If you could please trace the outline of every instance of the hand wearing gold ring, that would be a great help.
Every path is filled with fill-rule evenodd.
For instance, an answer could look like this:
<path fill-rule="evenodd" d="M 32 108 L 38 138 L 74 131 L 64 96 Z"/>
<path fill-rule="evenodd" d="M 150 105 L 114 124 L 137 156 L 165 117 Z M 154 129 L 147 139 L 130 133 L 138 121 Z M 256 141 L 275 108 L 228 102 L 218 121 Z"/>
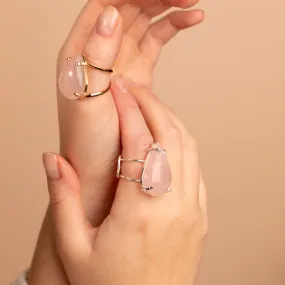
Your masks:
<path fill-rule="evenodd" d="M 203 18 L 203 12 L 199 10 L 181 10 L 172 12 L 158 21 L 151 24 L 152 18 L 168 10 L 173 5 L 185 7 L 191 7 L 198 0 L 181 0 L 163 1 L 142 1 L 136 0 L 137 5 L 125 4 L 117 7 L 120 14 L 113 7 L 107 6 L 96 22 L 96 16 L 100 10 L 97 1 L 92 0 L 88 2 L 78 19 L 60 53 L 58 68 L 58 76 L 62 71 L 67 57 L 70 57 L 83 54 L 89 62 L 103 68 L 109 68 L 114 70 L 114 75 L 118 74 L 131 79 L 140 86 L 150 88 L 152 84 L 152 73 L 164 44 L 165 44 L 181 30 L 192 26 L 200 22 Z M 87 209 L 87 214 L 92 223 L 96 225 L 108 214 L 114 194 L 112 189 L 116 180 L 110 179 L 116 167 L 117 158 L 120 151 L 118 118 L 115 106 L 110 92 L 96 98 L 71 101 L 65 99 L 59 91 L 58 95 L 61 148 L 61 154 L 70 161 L 77 172 L 84 187 L 84 204 Z M 110 74 L 102 72 L 89 68 L 89 92 L 99 92 L 106 89 L 110 83 Z"/>
<path fill-rule="evenodd" d="M 148 284 L 193 285 L 202 250 L 203 242 L 207 232 L 207 208 L 205 187 L 200 172 L 196 142 L 190 137 L 182 123 L 153 95 L 148 90 L 136 87 L 131 83 L 120 78 L 115 78 L 112 86 L 112 90 L 119 117 L 121 133 L 122 153 L 124 157 L 145 158 L 153 142 L 159 141 L 166 150 L 172 174 L 172 192 L 158 197 L 151 197 L 143 192 L 139 184 L 121 179 L 116 190 L 116 196 L 109 214 L 102 224 L 97 227 L 91 226 L 83 210 L 80 182 L 76 173 L 69 163 L 61 157 L 54 154 L 45 154 L 44 161 L 47 173 L 57 248 L 71 285 L 111 285 L 143 285 Z M 133 177 L 141 176 L 141 165 L 133 162 L 122 165 L 122 171 Z M 158 173 L 163 169 L 154 163 L 152 171 Z"/>
<path fill-rule="evenodd" d="M 196 4 L 198 0 L 135 0 L 123 5 L 121 0 L 89 0 L 80 14 L 59 54 L 58 63 L 58 79 L 64 67 L 67 58 L 80 55 L 84 55 L 89 62 L 104 69 L 113 69 L 115 74 L 120 74 L 131 79 L 140 86 L 150 88 L 152 84 L 152 73 L 164 45 L 181 30 L 200 23 L 203 19 L 203 10 L 184 10 Z M 74 168 L 79 178 L 82 192 L 83 204 L 87 217 L 93 226 L 99 226 L 109 213 L 115 195 L 114 191 L 117 181 L 114 175 L 116 171 L 117 159 L 120 153 L 120 143 L 119 122 L 115 104 L 110 91 L 99 97 L 73 101 L 66 99 L 58 87 L 59 124 L 60 128 L 60 153 Z M 48 212 L 42 229 L 34 259 L 29 274 L 29 285 L 40 284 L 67 285 L 68 281 L 57 256 L 54 244 L 51 216 Z M 94 93 L 106 90 L 110 83 L 110 74 L 89 67 L 88 74 L 89 85 L 87 90 Z M 152 19 L 171 8 L 173 6 L 184 9 L 170 13 L 151 24 Z M 116 7 L 106 6 L 110 4 Z M 44 280 L 41 276 L 45 276 Z"/>

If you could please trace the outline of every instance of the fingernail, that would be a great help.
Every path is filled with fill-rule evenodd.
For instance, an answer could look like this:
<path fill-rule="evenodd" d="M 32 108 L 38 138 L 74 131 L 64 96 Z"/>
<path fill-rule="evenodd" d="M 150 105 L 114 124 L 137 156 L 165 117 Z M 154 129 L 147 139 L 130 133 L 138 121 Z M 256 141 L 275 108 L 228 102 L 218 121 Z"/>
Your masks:
<path fill-rule="evenodd" d="M 43 156 L 43 162 L 47 177 L 51 180 L 58 180 L 60 177 L 60 172 L 56 155 L 52 153 L 44 153 Z"/>
<path fill-rule="evenodd" d="M 111 36 L 115 30 L 117 23 L 119 14 L 118 13 L 117 9 L 112 6 L 106 6 L 103 11 L 99 17 L 97 24 L 97 32 L 103 36 Z"/>
<path fill-rule="evenodd" d="M 124 79 L 121 77 L 117 77 L 113 78 L 113 81 L 117 89 L 118 88 L 120 91 L 121 92 L 126 94 L 129 93 L 129 87 L 131 86 L 135 86 L 135 83 L 132 81 L 124 78 Z"/>

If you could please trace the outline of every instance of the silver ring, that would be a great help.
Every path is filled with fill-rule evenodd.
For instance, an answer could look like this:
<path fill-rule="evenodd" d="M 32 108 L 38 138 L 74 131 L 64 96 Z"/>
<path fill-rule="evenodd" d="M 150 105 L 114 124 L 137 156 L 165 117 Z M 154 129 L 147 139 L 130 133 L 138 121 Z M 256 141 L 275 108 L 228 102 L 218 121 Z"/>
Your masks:
<path fill-rule="evenodd" d="M 154 196 L 159 196 L 167 192 L 172 192 L 170 187 L 171 183 L 171 172 L 169 164 L 166 157 L 167 153 L 165 149 L 161 148 L 157 142 L 149 149 L 145 160 L 141 159 L 123 158 L 121 154 L 118 159 L 117 172 L 117 178 L 126 180 L 126 181 L 138 183 L 141 185 L 141 190 L 147 194 Z M 133 163 L 133 162 L 142 164 L 142 169 L 139 179 L 132 178 L 122 174 L 121 171 L 123 162 L 126 163 Z M 157 179 L 155 178 L 155 174 L 158 178 L 160 177 L 164 177 L 166 181 L 160 181 L 163 183 L 158 183 Z M 154 168 L 156 166 L 155 173 L 153 173 L 149 170 Z M 160 161 L 160 165 L 154 165 L 155 161 Z M 156 168 L 159 167 L 159 169 Z"/>

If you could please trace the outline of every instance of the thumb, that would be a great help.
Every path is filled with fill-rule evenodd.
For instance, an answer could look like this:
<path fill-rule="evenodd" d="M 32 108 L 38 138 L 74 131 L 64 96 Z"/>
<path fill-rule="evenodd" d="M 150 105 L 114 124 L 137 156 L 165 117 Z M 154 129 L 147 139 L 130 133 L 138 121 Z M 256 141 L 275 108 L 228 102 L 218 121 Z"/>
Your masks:
<path fill-rule="evenodd" d="M 106 6 L 103 10 L 98 19 L 90 35 L 84 48 L 83 53 L 89 62 L 101 68 L 106 69 L 112 69 L 116 59 L 120 50 L 123 32 L 122 26 L 122 19 L 118 11 L 115 7 L 111 6 Z M 89 69 L 89 89 L 96 92 L 103 90 L 110 84 L 110 74 L 105 72 L 101 72 L 95 69 Z"/>
<path fill-rule="evenodd" d="M 43 158 L 43 162 L 47 177 L 53 220 L 55 230 L 56 240 L 59 252 L 64 254 L 73 255 L 84 254 L 88 248 L 88 232 L 87 221 L 84 215 L 80 194 L 79 180 L 75 172 L 69 163 L 64 159 L 58 155 L 51 153 L 44 153 Z"/>

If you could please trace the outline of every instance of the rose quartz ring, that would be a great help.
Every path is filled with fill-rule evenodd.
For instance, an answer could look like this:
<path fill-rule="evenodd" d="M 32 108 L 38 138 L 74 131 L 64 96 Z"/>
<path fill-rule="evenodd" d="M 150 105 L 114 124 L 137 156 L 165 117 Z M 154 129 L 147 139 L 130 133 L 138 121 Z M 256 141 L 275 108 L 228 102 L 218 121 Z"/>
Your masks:
<path fill-rule="evenodd" d="M 95 65 L 91 63 L 82 55 L 78 55 L 76 56 L 67 58 L 67 60 L 59 78 L 59 87 L 63 95 L 67 98 L 72 100 L 77 99 L 82 99 L 88 97 L 94 97 L 102 95 L 106 93 L 110 88 L 110 84 L 107 89 L 99 92 L 93 93 L 88 93 L 88 68 L 93 68 L 99 71 L 104 72 L 111 73 L 114 71 L 111 69 L 104 69 Z"/>
<path fill-rule="evenodd" d="M 166 151 L 161 148 L 160 144 L 156 143 L 150 149 L 145 160 L 133 159 L 127 159 L 120 156 L 118 160 L 117 177 L 124 179 L 128 181 L 140 183 L 142 191 L 152 196 L 160 196 L 163 194 L 171 191 L 171 172 L 170 167 L 168 161 L 166 157 Z M 131 162 L 142 163 L 143 165 L 142 171 L 140 179 L 136 179 L 130 178 L 121 174 L 121 167 L 123 161 L 129 163 Z"/>

